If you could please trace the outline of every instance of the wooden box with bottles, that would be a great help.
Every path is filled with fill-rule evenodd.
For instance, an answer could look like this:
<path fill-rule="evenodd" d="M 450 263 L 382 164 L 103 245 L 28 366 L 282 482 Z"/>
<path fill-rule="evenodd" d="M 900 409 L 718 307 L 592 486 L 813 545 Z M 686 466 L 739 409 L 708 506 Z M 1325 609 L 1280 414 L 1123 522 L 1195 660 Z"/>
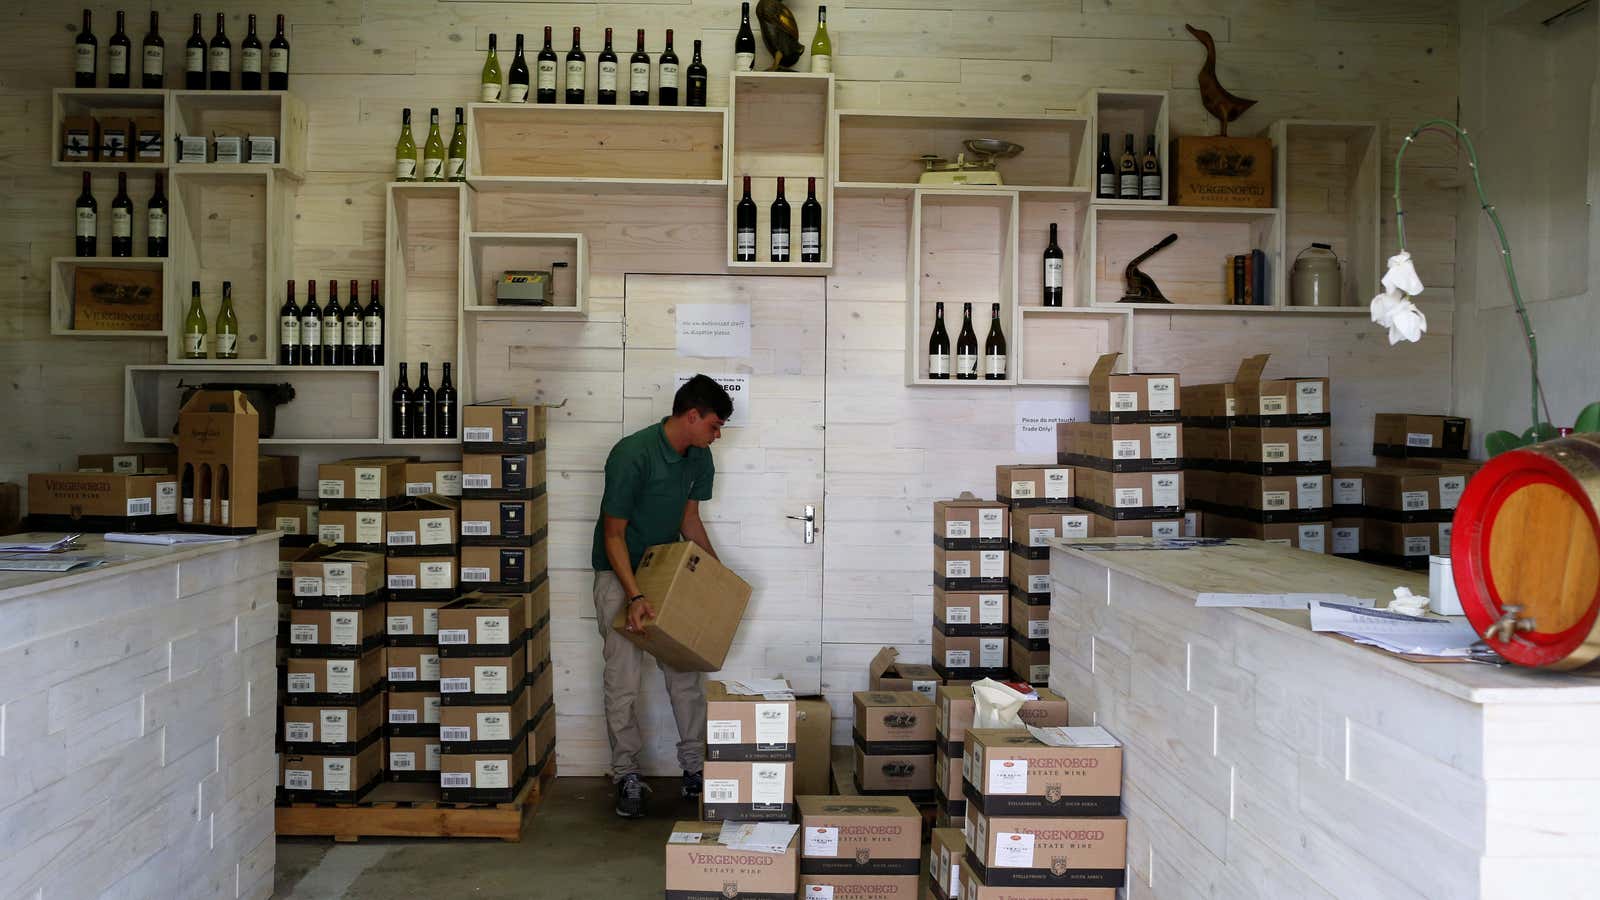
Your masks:
<path fill-rule="evenodd" d="M 414 366 L 425 360 L 436 366 L 463 359 L 462 297 L 463 225 L 469 220 L 467 190 L 461 183 L 417 183 L 391 183 L 388 188 L 385 267 L 386 345 L 385 353 L 386 383 L 393 387 L 400 361 Z M 463 397 L 470 397 L 469 373 L 456 364 L 457 389 Z M 391 422 L 384 422 L 384 435 L 394 434 Z M 431 436 L 427 440 L 444 442 Z"/>
<path fill-rule="evenodd" d="M 772 271 L 825 270 L 832 267 L 832 193 L 829 175 L 834 147 L 833 75 L 783 72 L 734 72 L 729 75 L 732 118 L 729 156 L 727 262 L 730 268 Z M 790 241 L 773 240 L 772 216 L 779 178 L 783 178 L 790 219 Z M 804 223 L 807 218 L 808 180 L 815 179 L 817 250 L 814 260 L 804 260 Z M 788 246 L 788 260 L 774 259 L 774 249 Z M 753 212 L 747 204 L 741 212 L 747 180 Z M 745 245 L 741 247 L 741 226 Z"/>
<path fill-rule="evenodd" d="M 1146 206 L 1159 206 L 1168 204 L 1168 180 L 1159 176 L 1168 168 L 1159 156 L 1167 151 L 1169 138 L 1168 111 L 1170 99 L 1167 91 L 1091 89 L 1082 102 L 1091 115 L 1090 134 L 1097 143 L 1097 152 L 1080 154 L 1080 183 L 1094 186 L 1096 204 Z M 1151 181 L 1143 180 L 1147 155 L 1156 158 Z M 1123 176 L 1128 172 L 1125 157 L 1131 159 L 1135 173 L 1130 184 Z"/>
<path fill-rule="evenodd" d="M 1007 349 L 1015 294 L 1018 203 L 1016 192 L 955 189 L 937 191 L 917 190 L 913 201 L 912 230 L 915 236 L 909 267 L 908 334 L 917 336 L 916 353 L 907 353 L 907 384 L 1015 385 Z M 935 319 L 939 303 L 945 304 L 950 359 L 949 378 L 939 378 L 941 366 L 930 358 Z M 971 304 L 975 342 L 970 348 L 978 358 L 968 370 L 973 378 L 961 378 L 964 325 L 955 320 L 963 308 L 957 304 Z M 999 360 L 990 360 L 989 335 L 997 328 L 1001 332 Z"/>

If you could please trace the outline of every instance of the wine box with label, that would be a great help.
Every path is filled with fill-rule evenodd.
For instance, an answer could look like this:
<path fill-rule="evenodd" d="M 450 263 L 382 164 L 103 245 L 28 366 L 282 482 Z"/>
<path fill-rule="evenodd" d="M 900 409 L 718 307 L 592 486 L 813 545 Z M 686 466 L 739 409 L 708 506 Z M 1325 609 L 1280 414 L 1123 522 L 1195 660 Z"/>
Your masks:
<path fill-rule="evenodd" d="M 1008 592 L 1012 597 L 1019 598 L 1026 604 L 1048 606 L 1052 595 L 1049 558 L 1030 558 L 1012 553 L 1010 561 L 1010 580 Z"/>
<path fill-rule="evenodd" d="M 706 684 L 707 722 L 706 759 L 712 761 L 756 762 L 793 761 L 797 753 L 796 700 L 767 699 L 762 695 L 733 694 L 723 681 L 711 681 Z"/>
<path fill-rule="evenodd" d="M 855 769 L 854 786 L 857 793 L 865 795 L 900 795 L 917 804 L 933 803 L 935 795 L 935 756 L 931 749 L 924 753 L 894 753 L 870 754 L 858 743 L 853 749 Z"/>
<path fill-rule="evenodd" d="M 509 803 L 515 799 L 529 774 L 528 742 L 522 741 L 511 752 L 489 753 L 442 753 L 439 775 L 440 797 L 446 803 Z"/>
<path fill-rule="evenodd" d="M 853 710 L 852 736 L 855 743 L 869 754 L 906 753 L 933 753 L 936 737 L 934 704 L 929 697 L 917 691 L 865 691 L 852 694 Z"/>
<path fill-rule="evenodd" d="M 387 736 L 388 749 L 387 777 L 390 782 L 408 782 L 438 784 L 441 765 L 442 749 L 439 738 L 437 734 L 430 736 Z"/>
<path fill-rule="evenodd" d="M 1003 502 L 982 500 L 966 491 L 958 498 L 934 502 L 934 543 L 947 549 L 964 550 L 1005 547 L 1008 539 L 1007 507 Z"/>
<path fill-rule="evenodd" d="M 533 499 L 502 500 L 467 499 L 460 503 L 460 544 L 465 547 L 529 547 L 545 539 L 548 534 L 548 494 L 542 494 Z"/>
<path fill-rule="evenodd" d="M 453 552 L 434 555 L 390 557 L 387 562 L 386 585 L 390 596 L 397 599 L 452 598 L 458 595 L 460 587 L 458 560 Z"/>
<path fill-rule="evenodd" d="M 496 656 L 470 656 L 440 657 L 440 690 L 443 706 L 464 705 L 470 706 L 507 703 L 515 699 L 526 686 L 526 675 L 529 670 L 526 644 L 519 642 L 511 652 Z"/>
<path fill-rule="evenodd" d="M 456 498 L 461 497 L 462 465 L 460 459 L 430 462 L 406 462 L 404 469 L 405 492 L 406 496 L 417 496 L 433 494 Z"/>
<path fill-rule="evenodd" d="M 1180 397 L 1183 424 L 1190 426 L 1225 427 L 1232 423 L 1237 408 L 1235 386 L 1232 382 L 1206 384 L 1180 386 Z"/>
<path fill-rule="evenodd" d="M 1241 362 L 1234 383 L 1235 411 L 1233 423 L 1246 426 L 1327 426 L 1331 424 L 1330 408 L 1331 402 L 1329 379 L 1325 377 L 1289 377 L 1266 379 L 1264 374 L 1269 355 L 1264 353 L 1248 357 Z"/>
<path fill-rule="evenodd" d="M 546 458 L 543 450 L 519 450 L 488 453 L 469 452 L 462 455 L 462 498 L 467 499 L 532 499 L 544 494 L 546 490 Z"/>
<path fill-rule="evenodd" d="M 1236 427 L 1229 428 L 1234 470 L 1263 475 L 1331 474 L 1329 438 L 1331 429 L 1325 427 L 1280 426 L 1275 427 Z"/>
<path fill-rule="evenodd" d="M 547 407 L 534 405 L 471 404 L 462 408 L 461 432 L 464 450 L 469 453 L 531 452 L 543 446 L 548 416 Z"/>
<path fill-rule="evenodd" d="M 719 842 L 722 822 L 678 821 L 673 824 L 665 849 L 665 893 L 672 897 L 704 897 L 709 898 L 751 896 L 779 900 L 795 900 L 797 893 L 799 841 L 790 841 L 782 852 L 767 852 L 729 849 Z"/>
<path fill-rule="evenodd" d="M 385 557 L 381 553 L 347 550 L 335 550 L 319 544 L 291 564 L 293 604 L 299 608 L 363 608 L 383 601 L 386 575 Z"/>
<path fill-rule="evenodd" d="M 830 876 L 856 877 L 873 876 L 881 880 L 909 882 L 904 891 L 890 895 L 914 900 L 921 863 L 922 813 L 905 797 L 801 796 L 795 801 L 800 818 L 801 874 L 826 885 Z"/>
<path fill-rule="evenodd" d="M 78 266 L 72 272 L 72 330 L 86 332 L 107 331 L 130 332 L 148 332 L 153 335 L 161 335 L 163 326 L 163 271 L 157 268 Z"/>
<path fill-rule="evenodd" d="M 1069 505 L 1028 508 L 1013 510 L 1010 517 L 1012 540 L 1010 549 L 1013 555 L 1031 559 L 1043 559 L 1049 557 L 1049 541 L 1056 538 L 1077 539 L 1089 537 L 1089 513 L 1083 509 Z"/>
<path fill-rule="evenodd" d="M 1066 727 L 1068 746 L 1051 746 L 1023 729 L 969 729 L 963 761 L 964 790 L 970 816 L 974 808 L 985 815 L 1015 815 L 1032 816 L 1065 815 L 1120 816 L 1123 745 L 1101 727 Z"/>
<path fill-rule="evenodd" d="M 1226 537 L 1254 539 L 1315 553 L 1330 553 L 1330 520 L 1274 522 L 1263 522 L 1260 517 L 1247 518 L 1213 512 L 1207 515 L 1207 537 Z"/>
<path fill-rule="evenodd" d="M 531 637 L 536 623 L 530 611 L 530 595 L 514 593 L 484 593 L 476 592 L 450 603 L 438 611 L 438 646 L 441 657 L 508 656 Z"/>
<path fill-rule="evenodd" d="M 948 637 L 936 631 L 932 635 L 932 656 L 935 670 L 947 684 L 968 683 L 985 678 L 1004 679 L 1007 672 L 1007 641 L 1004 636 L 986 637 Z"/>
<path fill-rule="evenodd" d="M 1184 453 L 1184 426 L 1178 422 L 1103 424 L 1084 422 L 1057 423 L 1057 459 L 1060 463 L 1115 472 L 1170 471 L 1181 467 Z"/>
<path fill-rule="evenodd" d="M 1270 138 L 1209 135 L 1186 135 L 1172 138 L 1168 164 L 1171 183 L 1171 203 L 1176 206 L 1205 207 L 1268 208 L 1273 206 L 1274 149 Z"/>
<path fill-rule="evenodd" d="M 385 552 L 387 525 L 391 513 L 381 509 L 320 509 L 316 534 L 318 543 L 343 549 L 379 553 Z"/>
<path fill-rule="evenodd" d="M 1332 477 L 1328 475 L 1262 475 L 1197 471 L 1197 478 L 1187 491 L 1192 504 L 1208 512 L 1270 524 L 1327 520 L 1332 514 Z"/>
<path fill-rule="evenodd" d="M 1415 570 L 1428 568 L 1430 554 L 1449 554 L 1453 526 L 1452 522 L 1398 522 L 1383 518 L 1367 517 L 1362 520 L 1360 535 L 1362 558 L 1386 565 Z"/>
<path fill-rule="evenodd" d="M 447 755 L 466 753 L 509 753 L 523 743 L 530 722 L 525 698 L 529 689 L 524 683 L 505 702 L 465 705 L 442 705 L 439 734 L 442 752 Z"/>
<path fill-rule="evenodd" d="M 1090 533 L 1092 538 L 1123 537 L 1127 536 L 1138 537 L 1171 538 L 1180 537 L 1183 521 L 1180 516 L 1168 516 L 1144 519 L 1112 519 L 1094 513 L 1090 520 Z"/>
<path fill-rule="evenodd" d="M 947 636 L 1001 636 L 1007 632 L 1007 592 L 999 589 L 983 592 L 950 592 L 934 588 L 933 629 Z"/>
<path fill-rule="evenodd" d="M 177 524 L 178 484 L 173 475 L 128 475 L 101 473 L 36 473 L 28 475 L 28 510 L 27 527 L 31 529 L 68 532 L 147 531 L 169 530 Z"/>
<path fill-rule="evenodd" d="M 391 681 L 386 697 L 387 711 L 387 733 L 391 738 L 399 736 L 430 737 L 437 742 L 439 725 L 442 715 L 442 703 L 435 679 L 430 690 L 403 690 L 404 685 Z"/>
<path fill-rule="evenodd" d="M 1003 590 L 1007 582 L 1009 550 L 1005 548 L 966 550 L 949 550 L 935 545 L 933 586 L 948 591 L 978 591 L 998 588 Z"/>
<path fill-rule="evenodd" d="M 649 598 L 656 617 L 645 622 L 642 633 L 626 631 L 625 611 L 619 611 L 612 623 L 613 629 L 640 648 L 681 671 L 720 671 L 752 593 L 750 584 L 690 540 L 647 548 L 635 574 L 639 590 Z"/>
<path fill-rule="evenodd" d="M 1033 889 L 1120 888 L 1125 882 L 1128 829 L 1127 819 L 1117 816 L 986 815 L 969 804 L 965 831 L 969 842 L 965 862 L 974 869 L 984 886 Z"/>
<path fill-rule="evenodd" d="M 966 806 L 962 791 L 962 767 L 959 752 L 953 756 L 946 745 L 942 742 L 935 751 L 935 805 L 939 816 L 955 822 L 964 819 Z"/>
<path fill-rule="evenodd" d="M 1058 505 L 1072 501 L 1076 489 L 1073 469 L 1069 466 L 1011 465 L 996 466 L 996 491 L 998 500 L 1013 509 L 1029 507 Z"/>
<path fill-rule="evenodd" d="M 929 863 L 929 887 L 936 900 L 949 900 L 960 895 L 961 862 L 965 854 L 964 821 L 964 802 L 962 813 L 950 823 L 953 827 L 942 825 L 931 832 Z M 959 759 L 954 767 L 959 775 Z"/>
<path fill-rule="evenodd" d="M 540 540 L 530 547 L 495 547 L 463 546 L 460 551 L 460 581 L 463 589 L 490 592 L 526 593 L 535 590 L 547 577 L 548 540 Z"/>
<path fill-rule="evenodd" d="M 187 399 L 178 416 L 177 449 L 181 492 L 178 524 L 183 527 L 199 530 L 246 534 L 255 532 L 258 524 L 259 414 L 243 392 L 236 390 L 197 390 Z"/>
<path fill-rule="evenodd" d="M 900 661 L 896 647 L 881 647 L 868 664 L 869 690 L 883 692 L 914 691 L 933 700 L 941 679 L 931 665 Z"/>
<path fill-rule="evenodd" d="M 795 814 L 794 761 L 715 761 L 707 759 L 703 766 L 704 785 L 701 801 L 701 818 L 706 821 L 757 821 L 790 822 Z"/>
<path fill-rule="evenodd" d="M 385 619 L 382 605 L 376 604 L 364 609 L 331 609 L 297 608 L 291 610 L 289 620 L 289 656 L 296 657 L 355 659 L 370 651 L 383 645 Z"/>
<path fill-rule="evenodd" d="M 375 694 L 381 693 L 386 684 L 385 649 L 379 648 L 367 652 L 358 659 L 332 659 L 301 657 L 291 657 L 283 662 L 284 680 L 279 700 L 286 705 L 360 706 Z"/>
<path fill-rule="evenodd" d="M 1039 641 L 1024 641 L 1014 631 L 1010 638 L 1009 657 L 1012 680 L 1038 686 L 1048 684 L 1050 664 L 1050 651 L 1046 640 L 1043 647 L 1036 646 Z"/>
<path fill-rule="evenodd" d="M 1115 352 L 1100 355 L 1090 373 L 1090 422 L 1102 423 L 1177 422 L 1180 417 L 1180 379 L 1174 373 L 1112 373 L 1120 353 Z"/>
<path fill-rule="evenodd" d="M 281 733 L 284 752 L 300 754 L 333 755 L 354 755 L 383 735 L 385 700 L 384 694 L 374 694 L 358 705 L 314 705 L 281 707 Z"/>
<path fill-rule="evenodd" d="M 320 517 L 320 508 L 317 500 L 296 500 L 267 501 L 260 507 L 260 516 L 263 527 L 278 530 L 281 544 L 292 546 L 308 546 L 317 542 Z"/>
<path fill-rule="evenodd" d="M 158 452 L 154 453 L 109 454 L 79 454 L 77 458 L 77 471 L 81 473 L 109 473 L 123 475 L 143 474 L 156 475 L 171 475 L 176 472 L 177 458 L 175 453 Z"/>
<path fill-rule="evenodd" d="M 1090 468 L 1078 469 L 1078 504 L 1101 517 L 1115 519 L 1144 519 L 1179 515 L 1184 501 L 1183 472 L 1138 472 L 1116 473 Z"/>
<path fill-rule="evenodd" d="M 386 756 L 386 742 L 380 737 L 354 755 L 325 755 L 285 753 L 280 756 L 279 796 L 283 802 L 327 802 L 346 803 L 359 801 L 383 779 Z"/>
<path fill-rule="evenodd" d="M 439 651 L 436 645 L 415 644 L 411 645 L 391 645 L 386 648 L 386 675 L 390 694 L 423 692 L 437 694 L 440 689 L 441 669 Z M 416 724 L 422 720 L 412 718 L 407 724 Z"/>
<path fill-rule="evenodd" d="M 1017 656 L 1017 641 L 1021 642 L 1026 649 L 1036 651 L 1047 651 L 1049 647 L 1049 621 L 1050 609 L 1049 605 L 1029 603 L 1025 598 L 1014 595 L 1010 600 L 1010 612 L 1009 634 L 1013 641 L 1011 652 L 1014 672 L 1022 673 Z M 1039 679 L 1023 679 L 1032 682 Z"/>
<path fill-rule="evenodd" d="M 385 547 L 389 556 L 421 556 L 454 553 L 458 544 L 459 501 L 438 494 L 410 498 L 409 507 L 386 512 Z"/>
<path fill-rule="evenodd" d="M 409 461 L 404 458 L 349 459 L 318 465 L 317 495 L 324 509 L 383 509 L 393 507 L 406 496 L 406 467 Z"/>
<path fill-rule="evenodd" d="M 1374 418 L 1373 452 L 1375 456 L 1406 458 L 1414 457 L 1466 459 L 1470 451 L 1471 419 L 1449 416 L 1385 413 L 1377 413 Z"/>

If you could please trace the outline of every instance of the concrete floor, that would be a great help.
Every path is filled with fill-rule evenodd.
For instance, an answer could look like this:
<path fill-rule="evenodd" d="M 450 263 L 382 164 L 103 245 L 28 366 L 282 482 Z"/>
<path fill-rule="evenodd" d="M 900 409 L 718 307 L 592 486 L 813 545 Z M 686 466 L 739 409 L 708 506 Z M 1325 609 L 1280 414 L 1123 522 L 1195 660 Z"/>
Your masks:
<path fill-rule="evenodd" d="M 354 844 L 334 844 L 330 839 L 286 838 L 278 840 L 275 897 L 284 900 L 389 900 L 396 897 L 426 896 L 496 900 L 503 898 L 554 900 L 660 898 L 663 884 L 664 846 L 674 821 L 698 819 L 697 803 L 680 798 L 678 778 L 653 779 L 649 818 L 625 821 L 614 815 L 614 794 L 609 778 L 557 778 L 549 796 L 530 821 L 520 843 L 473 839 L 447 840 L 366 839 Z"/>

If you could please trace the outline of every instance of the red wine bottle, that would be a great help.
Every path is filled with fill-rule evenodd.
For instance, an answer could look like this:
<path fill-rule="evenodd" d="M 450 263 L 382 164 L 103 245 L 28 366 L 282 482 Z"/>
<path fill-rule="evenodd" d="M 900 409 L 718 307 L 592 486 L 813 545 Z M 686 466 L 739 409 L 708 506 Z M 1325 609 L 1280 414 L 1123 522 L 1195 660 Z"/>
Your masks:
<path fill-rule="evenodd" d="M 268 68 L 267 85 L 269 90 L 287 90 L 289 78 L 290 44 L 287 40 L 285 30 L 285 15 L 279 14 L 276 21 L 276 34 L 268 46 Z"/>
<path fill-rule="evenodd" d="M 92 257 L 96 255 L 97 247 L 97 203 L 92 193 L 90 172 L 86 171 L 82 173 L 82 190 L 75 203 L 75 255 L 79 257 Z"/>
<path fill-rule="evenodd" d="M 437 393 L 436 404 L 436 437 L 443 439 L 456 439 L 458 435 L 458 410 L 459 402 L 456 389 L 453 384 L 451 374 L 451 363 L 444 362 L 441 385 Z"/>
<path fill-rule="evenodd" d="M 196 13 L 193 17 L 193 30 L 185 45 L 185 69 L 184 88 L 190 90 L 201 90 L 207 86 L 206 68 L 207 62 L 207 45 L 202 33 L 202 14 Z"/>
<path fill-rule="evenodd" d="M 665 48 L 659 59 L 658 86 L 658 105 L 675 107 L 679 105 L 680 63 L 673 46 L 673 29 L 667 29 Z"/>
<path fill-rule="evenodd" d="M 769 254 L 771 262 L 790 262 L 790 207 L 784 195 L 785 179 L 780 176 L 777 180 L 777 190 L 775 199 L 770 208 L 770 243 Z"/>
<path fill-rule="evenodd" d="M 636 49 L 630 58 L 629 87 L 629 105 L 649 105 L 650 60 L 645 48 L 645 29 L 638 29 L 636 37 Z"/>
<path fill-rule="evenodd" d="M 816 198 L 816 177 L 808 177 L 807 198 L 801 208 L 801 245 L 800 258 L 802 262 L 821 262 L 821 234 L 822 208 Z"/>
<path fill-rule="evenodd" d="M 111 256 L 116 257 L 131 257 L 133 242 L 132 234 L 133 204 L 127 192 L 127 176 L 125 172 L 118 172 L 118 190 L 111 204 Z"/>
<path fill-rule="evenodd" d="M 743 179 L 743 196 L 736 207 L 736 260 L 742 262 L 756 262 L 756 239 L 757 209 L 751 195 L 751 178 L 747 174 Z"/>
<path fill-rule="evenodd" d="M 348 301 L 342 316 L 343 357 L 345 366 L 367 365 L 364 341 L 364 332 L 361 307 L 359 301 L 359 280 L 350 279 Z"/>
<path fill-rule="evenodd" d="M 295 302 L 295 283 L 292 279 L 287 282 L 287 289 L 285 303 L 280 309 L 278 334 L 279 340 L 278 365 L 295 366 L 300 364 L 302 350 L 300 332 L 301 325 L 298 307 Z"/>
<path fill-rule="evenodd" d="M 316 302 L 316 282 L 312 280 L 307 284 L 308 300 L 306 305 L 301 311 L 301 331 L 302 347 L 300 365 L 305 366 L 324 365 L 322 341 L 322 320 L 321 311 Z"/>
<path fill-rule="evenodd" d="M 416 437 L 412 416 L 412 405 L 413 395 L 408 385 L 407 364 L 402 361 L 399 365 L 398 383 L 391 395 L 391 437 L 399 439 L 406 439 Z"/>
<path fill-rule="evenodd" d="M 383 341 L 384 337 L 384 314 L 380 296 L 379 280 L 372 280 L 370 286 L 370 300 L 363 312 L 363 342 L 366 349 L 368 365 L 384 365 Z"/>
<path fill-rule="evenodd" d="M 428 363 L 424 361 L 419 364 L 419 384 L 411 393 L 411 418 L 412 438 L 435 438 L 436 412 L 434 405 L 435 396 L 433 388 L 429 385 L 428 374 Z"/>
<path fill-rule="evenodd" d="M 92 31 L 92 15 L 90 10 L 84 8 L 82 16 L 82 28 L 75 39 L 74 52 L 75 87 L 84 88 L 92 88 L 96 87 L 98 43 Z"/>
<path fill-rule="evenodd" d="M 130 88 L 130 70 L 131 42 L 125 32 L 125 12 L 119 9 L 116 14 L 116 30 L 107 43 L 108 59 L 108 88 Z"/>
<path fill-rule="evenodd" d="M 256 16 L 249 13 L 247 21 L 247 33 L 240 46 L 240 86 L 242 90 L 259 91 L 263 86 L 262 60 L 263 52 L 262 45 L 256 33 Z"/>
<path fill-rule="evenodd" d="M 608 27 L 604 31 L 604 45 L 597 61 L 597 100 L 600 105 L 616 105 L 618 78 L 618 59 L 613 47 L 613 29 Z"/>
<path fill-rule="evenodd" d="M 232 66 L 231 43 L 225 33 L 225 15 L 218 12 L 216 31 L 209 45 L 207 56 L 208 86 L 213 90 L 230 90 L 232 86 Z"/>

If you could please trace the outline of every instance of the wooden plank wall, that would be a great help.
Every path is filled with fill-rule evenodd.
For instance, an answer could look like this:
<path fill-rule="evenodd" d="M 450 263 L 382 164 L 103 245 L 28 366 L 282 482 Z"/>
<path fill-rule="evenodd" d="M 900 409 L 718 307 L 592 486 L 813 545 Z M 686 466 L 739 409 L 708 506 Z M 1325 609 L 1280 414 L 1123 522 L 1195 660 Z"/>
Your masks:
<path fill-rule="evenodd" d="M 1236 134 L 1260 133 L 1279 116 L 1374 120 L 1384 123 L 1385 200 L 1395 144 L 1416 120 L 1456 111 L 1456 5 L 1448 0 L 869 0 L 830 6 L 839 107 L 1023 113 L 1073 110 L 1087 87 L 1171 88 L 1173 133 L 1211 133 L 1193 78 L 1204 52 L 1182 29 L 1185 21 L 1210 30 L 1220 44 L 1220 78 L 1231 91 L 1260 100 L 1233 128 Z M 906 212 L 902 203 L 841 198 L 836 209 L 836 267 L 827 281 L 825 573 L 820 655 L 823 690 L 847 717 L 849 692 L 865 687 L 864 662 L 885 642 L 922 661 L 929 653 L 930 500 L 968 489 L 990 495 L 993 465 L 1012 461 L 1012 403 L 1054 396 L 1048 389 L 907 389 L 903 384 Z M 715 105 L 725 101 L 737 2 L 521 4 L 440 0 L 284 0 L 269 8 L 226 0 L 206 7 L 206 35 L 220 7 L 236 46 L 248 12 L 288 15 L 293 49 L 292 87 L 307 103 L 310 121 L 309 171 L 298 202 L 293 267 L 299 279 L 382 277 L 384 195 L 401 108 L 451 107 L 474 98 L 487 35 L 554 27 L 564 51 L 572 25 L 582 26 L 592 60 L 601 28 L 646 29 L 653 52 L 673 26 L 680 56 L 703 37 Z M 591 241 L 591 318 L 584 324 L 497 328 L 485 337 L 527 399 L 568 400 L 551 430 L 552 553 L 561 718 L 564 774 L 600 771 L 605 745 L 592 666 L 594 634 L 586 562 L 589 523 L 600 491 L 599 464 L 622 424 L 620 329 L 623 275 L 628 272 L 721 272 L 722 203 L 675 197 L 654 210 L 630 197 L 593 203 L 574 197 L 522 204 L 525 212 L 565 209 L 559 230 L 587 232 Z M 70 46 L 78 10 L 27 0 L 0 13 L 12 49 L 0 66 L 0 292 L 0 406 L 11 432 L 0 448 L 0 479 L 71 463 L 74 452 L 118 447 L 123 365 L 161 361 L 158 343 L 54 338 L 48 335 L 48 258 L 69 251 L 77 174 L 49 168 L 49 88 L 70 83 Z M 1446 409 L 1450 400 L 1450 319 L 1456 188 L 1453 147 L 1429 140 L 1407 155 L 1408 236 L 1427 284 L 1432 335 L 1418 347 L 1394 351 L 1361 319 L 1142 315 L 1135 324 L 1136 361 L 1200 382 L 1228 378 L 1242 353 L 1267 348 L 1284 371 L 1333 377 L 1337 462 L 1364 462 L 1372 411 L 1382 408 Z M 191 8 L 157 1 L 174 76 Z M 670 717 L 650 713 L 653 768 L 673 772 Z M 126 4 L 136 46 L 152 4 Z M 98 36 L 109 38 L 114 5 L 94 4 Z M 809 38 L 815 2 L 791 5 Z M 301 455 L 306 466 L 341 453 L 319 448 Z M 1024 282 L 1035 278 L 1032 258 L 1021 261 Z M 113 187 L 96 182 L 105 207 Z M 1342 199 L 1324 191 L 1332 215 Z"/>

